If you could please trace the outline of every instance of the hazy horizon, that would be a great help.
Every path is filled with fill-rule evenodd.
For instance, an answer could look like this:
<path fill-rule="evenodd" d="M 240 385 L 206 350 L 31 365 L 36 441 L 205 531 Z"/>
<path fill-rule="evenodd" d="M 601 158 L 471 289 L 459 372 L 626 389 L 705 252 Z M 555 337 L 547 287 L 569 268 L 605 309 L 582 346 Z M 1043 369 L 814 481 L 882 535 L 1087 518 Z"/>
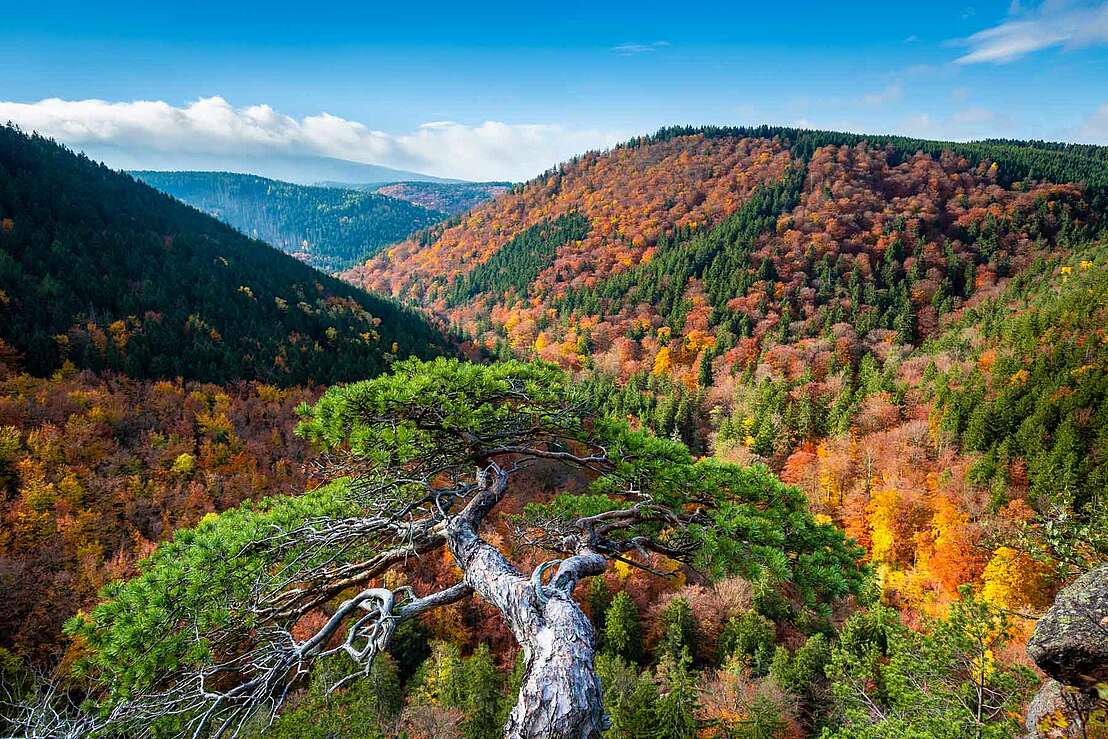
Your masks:
<path fill-rule="evenodd" d="M 525 8 L 498 2 L 471 9 L 436 3 L 417 8 L 333 6 L 304 9 L 288 2 L 228 6 L 201 0 L 182 7 L 116 2 L 93 7 L 68 1 L 10 9 L 0 62 L 9 73 L 0 100 L 0 116 L 123 168 L 199 168 L 194 161 L 326 157 L 463 180 L 525 180 L 584 151 L 603 148 L 668 125 L 779 125 L 954 140 L 1004 137 L 1105 144 L 1108 136 L 1108 2 L 942 2 L 923 8 L 867 3 L 845 7 L 803 2 L 786 15 L 773 8 L 706 2 L 683 14 L 661 3 L 533 5 Z"/>

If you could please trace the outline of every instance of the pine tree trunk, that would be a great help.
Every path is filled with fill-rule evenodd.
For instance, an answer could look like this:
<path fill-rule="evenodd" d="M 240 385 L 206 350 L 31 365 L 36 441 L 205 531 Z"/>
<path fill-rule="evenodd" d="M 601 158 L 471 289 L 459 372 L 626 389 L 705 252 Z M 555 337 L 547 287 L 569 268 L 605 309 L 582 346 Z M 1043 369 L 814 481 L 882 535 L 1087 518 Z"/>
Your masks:
<path fill-rule="evenodd" d="M 467 516 L 458 516 L 447 526 L 447 543 L 469 586 L 484 599 L 499 610 L 524 652 L 525 675 L 518 699 L 505 728 L 507 739 L 598 739 L 605 724 L 600 685 L 594 666 L 595 634 L 590 621 L 571 596 L 571 588 L 542 587 L 523 575 L 496 549 L 482 540 Z"/>
<path fill-rule="evenodd" d="M 599 738 L 605 724 L 600 685 L 595 670 L 593 629 L 587 617 L 572 599 L 552 596 L 543 611 L 544 625 L 526 639 L 517 636 L 524 650 L 525 674 L 518 698 L 505 729 L 505 736 L 511 739 L 530 737 L 588 739 Z"/>

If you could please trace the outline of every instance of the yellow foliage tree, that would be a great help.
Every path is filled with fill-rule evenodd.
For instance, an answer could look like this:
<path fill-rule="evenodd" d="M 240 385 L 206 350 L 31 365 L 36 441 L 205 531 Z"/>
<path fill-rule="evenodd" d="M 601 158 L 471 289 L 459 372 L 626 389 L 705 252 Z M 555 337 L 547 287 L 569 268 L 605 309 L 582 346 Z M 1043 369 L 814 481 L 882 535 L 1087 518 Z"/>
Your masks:
<path fill-rule="evenodd" d="M 669 373 L 672 367 L 672 361 L 671 350 L 666 346 L 662 346 L 659 350 L 655 357 L 653 368 L 654 375 L 664 375 Z"/>
<path fill-rule="evenodd" d="M 956 594 L 960 585 L 972 582 L 979 576 L 984 563 L 977 547 L 978 532 L 970 525 L 970 517 L 945 495 L 939 494 L 932 499 L 933 514 L 929 549 L 924 558 L 933 578 L 952 596 Z"/>
<path fill-rule="evenodd" d="M 1053 594 L 1051 569 L 1047 564 L 1009 547 L 1001 547 L 995 550 L 982 575 L 982 597 L 997 606 L 1009 609 L 1026 609 L 1040 611 L 1050 606 Z"/>
<path fill-rule="evenodd" d="M 868 520 L 871 531 L 872 544 L 870 553 L 872 561 L 879 563 L 890 563 L 894 558 L 894 553 L 896 542 L 896 527 L 899 510 L 899 495 L 896 489 L 890 487 L 881 489 L 875 492 L 867 506 Z"/>

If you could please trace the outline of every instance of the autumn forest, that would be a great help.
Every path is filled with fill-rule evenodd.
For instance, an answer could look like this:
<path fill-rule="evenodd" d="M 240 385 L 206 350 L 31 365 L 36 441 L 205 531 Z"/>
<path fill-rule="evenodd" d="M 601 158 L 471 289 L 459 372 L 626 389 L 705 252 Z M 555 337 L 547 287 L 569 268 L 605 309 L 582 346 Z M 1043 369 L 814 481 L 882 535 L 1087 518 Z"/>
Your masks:
<path fill-rule="evenodd" d="M 775 127 L 673 127 L 582 154 L 524 183 L 395 183 L 367 192 L 193 173 L 121 173 L 11 124 L 0 132 L 0 736 L 72 736 L 781 738 L 1108 737 L 1108 638 L 1068 633 L 1069 614 L 1108 615 L 1108 147 L 997 139 L 962 143 Z"/>

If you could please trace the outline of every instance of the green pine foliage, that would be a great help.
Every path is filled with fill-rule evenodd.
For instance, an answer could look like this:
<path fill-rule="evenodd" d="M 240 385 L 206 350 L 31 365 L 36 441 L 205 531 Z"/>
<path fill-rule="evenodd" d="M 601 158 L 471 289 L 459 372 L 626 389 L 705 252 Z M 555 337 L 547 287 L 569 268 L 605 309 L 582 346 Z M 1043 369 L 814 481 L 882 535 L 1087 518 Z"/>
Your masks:
<path fill-rule="evenodd" d="M 445 214 L 404 200 L 354 189 L 306 186 L 251 175 L 222 172 L 178 172 L 136 171 L 133 176 L 157 189 L 222 220 L 248 236 L 264 241 L 326 272 L 337 272 L 363 262 L 389 244 L 399 242 L 415 231 L 425 228 L 445 218 Z"/>
<path fill-rule="evenodd" d="M 696 735 L 698 724 L 696 717 L 698 706 L 698 692 L 695 673 L 691 670 L 691 659 L 686 651 L 678 655 L 666 654 L 658 668 L 661 685 L 661 693 L 655 710 L 656 718 L 656 730 L 653 735 L 659 739 L 693 739 Z"/>
<path fill-rule="evenodd" d="M 768 674 L 778 686 L 793 696 L 798 702 L 799 713 L 808 727 L 814 727 L 819 725 L 828 709 L 829 695 L 829 683 L 824 675 L 831 656 L 830 642 L 826 634 L 818 633 L 809 637 L 794 655 L 783 645 L 777 645 Z"/>
<path fill-rule="evenodd" d="M 317 516 L 352 516 L 358 509 L 345 484 L 333 483 L 296 497 L 266 498 L 203 520 L 198 526 L 177 531 L 173 539 L 160 545 L 150 557 L 140 563 L 140 575 L 128 581 L 115 581 L 101 590 L 102 602 L 90 611 L 68 620 L 65 632 L 84 646 L 84 656 L 74 664 L 74 675 L 106 686 L 109 700 L 125 699 L 177 670 L 208 663 L 212 658 L 203 639 L 192 630 L 179 628 L 181 622 L 167 617 L 187 614 L 188 623 L 204 624 L 206 628 L 238 631 L 244 640 L 250 639 L 256 616 L 236 609 L 237 604 L 248 603 L 254 587 L 273 575 L 272 560 L 254 544 L 276 530 L 291 530 Z M 296 544 L 279 553 L 279 565 L 327 559 L 333 555 Z M 351 551 L 348 556 L 359 557 L 359 552 Z"/>
<path fill-rule="evenodd" d="M 638 666 L 620 657 L 602 653 L 596 659 L 596 669 L 601 682 L 605 709 L 611 725 L 604 735 L 606 739 L 636 739 L 655 735 L 657 728 L 658 690 L 649 672 L 642 671 Z"/>
<path fill-rule="evenodd" d="M 269 726 L 261 715 L 245 733 L 249 737 L 273 739 L 383 739 L 390 735 L 389 726 L 400 711 L 403 699 L 395 663 L 387 653 L 377 656 L 368 674 L 354 681 L 337 693 L 328 693 L 329 686 L 346 675 L 350 668 L 348 661 L 340 657 L 318 667 L 306 692 L 294 707 L 283 712 Z"/>
<path fill-rule="evenodd" d="M 447 351 L 444 338 L 419 315 L 331 278 L 171 198 L 39 136 L 29 136 L 10 126 L 0 128 L 0 243 L 0 338 L 22 354 L 24 367 L 33 375 L 48 375 L 69 360 L 85 369 L 122 371 L 135 378 L 177 378 L 219 382 L 253 379 L 284 385 L 344 381 L 380 373 L 393 358 L 414 355 L 427 358 Z"/>
<path fill-rule="evenodd" d="M 602 649 L 607 620 L 607 613 L 613 601 L 612 593 L 605 579 L 601 577 L 595 577 L 588 581 L 585 602 L 596 634 L 597 648 Z"/>
<path fill-rule="evenodd" d="M 605 628 L 603 641 L 605 653 L 630 662 L 638 662 L 642 657 L 642 641 L 639 611 L 631 597 L 624 591 L 617 593 L 605 616 Z"/>
<path fill-rule="evenodd" d="M 501 699 L 501 677 L 495 665 L 487 644 L 481 644 L 470 657 L 465 660 L 464 668 L 465 676 L 465 698 L 463 705 L 466 715 L 463 725 L 463 739 L 497 739 L 503 735 L 499 712 L 499 706 Z"/>
<path fill-rule="evenodd" d="M 499 703 L 498 714 L 498 726 L 502 727 L 507 723 L 509 716 L 515 705 L 525 677 L 525 665 L 523 653 L 521 649 L 517 654 L 511 671 L 506 677 L 506 684 L 504 692 Z"/>
<path fill-rule="evenodd" d="M 963 452 L 980 454 L 969 473 L 970 482 L 993 491 L 994 506 L 1005 504 L 1010 471 L 1016 461 L 1025 467 L 1031 503 L 1043 522 L 1032 542 L 1074 574 L 1107 557 L 1108 465 L 1108 342 L 1103 328 L 1108 324 L 1108 245 L 1100 241 L 1064 259 L 1045 262 L 1015 281 L 1003 295 L 973 308 L 952 330 L 927 348 L 948 353 L 960 361 L 945 372 L 931 371 L 926 389 L 932 401 L 932 420 L 942 435 L 959 443 Z M 993 359 L 986 372 L 980 361 L 987 351 Z"/>
<path fill-rule="evenodd" d="M 737 496 L 712 511 L 712 524 L 694 532 L 701 540 L 697 564 L 713 576 L 740 575 L 756 583 L 761 582 L 775 594 L 775 583 L 791 583 L 802 607 L 819 617 L 829 616 L 829 603 L 850 593 L 860 593 L 868 573 L 854 564 L 861 561 L 863 550 L 833 525 L 816 523 L 807 510 L 807 498 L 799 489 L 782 484 L 766 467 L 759 465 L 743 468 L 703 459 L 695 465 L 705 490 L 730 491 Z"/>
<path fill-rule="evenodd" d="M 675 598 L 663 611 L 661 615 L 661 622 L 662 636 L 657 645 L 659 660 L 663 660 L 667 655 L 678 660 L 682 654 L 694 654 L 697 644 L 697 627 L 694 615 L 688 601 L 682 598 Z"/>
<path fill-rule="evenodd" d="M 934 739 L 973 737 L 992 739 L 1012 737 L 1020 730 L 1019 708 L 1039 683 L 1029 668 L 1003 663 L 996 658 L 1013 638 L 1006 615 L 974 596 L 967 586 L 947 617 L 930 623 L 922 632 L 904 626 L 893 612 L 881 606 L 852 617 L 842 628 L 838 644 L 833 648 L 827 672 L 831 680 L 836 716 L 833 726 L 824 730 L 824 739 L 865 739 L 891 736 Z"/>
<path fill-rule="evenodd" d="M 634 374 L 625 383 L 619 383 L 609 376 L 597 373 L 591 375 L 582 383 L 592 402 L 603 407 L 615 418 L 634 418 L 658 436 L 677 437 L 695 453 L 703 453 L 701 426 L 702 420 L 703 392 L 692 391 L 668 377 L 643 372 Z"/>
<path fill-rule="evenodd" d="M 410 694 L 414 701 L 434 704 L 443 708 L 460 710 L 464 717 L 461 727 L 463 739 L 494 739 L 501 735 L 506 713 L 501 710 L 505 696 L 503 682 L 487 644 L 481 644 L 469 657 L 462 657 L 459 648 L 451 643 L 437 641 L 431 644 L 431 654 L 418 670 Z M 518 684 L 508 686 L 518 693 Z"/>
<path fill-rule="evenodd" d="M 389 645 L 388 651 L 397 664 L 398 676 L 402 683 L 406 685 L 426 659 L 430 656 L 430 636 L 419 620 L 410 619 L 400 622 L 397 626 Z"/>
<path fill-rule="evenodd" d="M 719 638 L 719 651 L 721 664 L 733 658 L 750 669 L 753 675 L 762 676 L 768 672 L 774 656 L 776 637 L 776 629 L 772 621 L 753 609 L 726 621 Z"/>

